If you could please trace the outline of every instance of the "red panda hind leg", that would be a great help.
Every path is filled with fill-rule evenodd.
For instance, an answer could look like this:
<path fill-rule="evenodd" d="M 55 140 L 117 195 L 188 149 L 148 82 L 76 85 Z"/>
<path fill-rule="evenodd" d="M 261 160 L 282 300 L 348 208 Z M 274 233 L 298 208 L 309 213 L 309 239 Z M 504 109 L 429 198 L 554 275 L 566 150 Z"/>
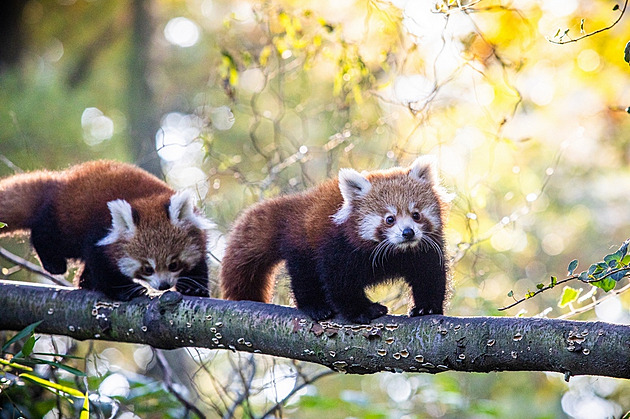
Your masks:
<path fill-rule="evenodd" d="M 262 257 L 258 259 L 250 255 L 245 255 L 243 249 L 234 250 L 229 246 L 222 261 L 221 280 L 221 287 L 224 300 L 225 299 L 238 301 L 243 300 L 254 301 L 270 303 L 273 295 L 275 270 L 278 261 L 269 261 Z"/>
<path fill-rule="evenodd" d="M 66 258 L 77 257 L 81 255 L 70 255 L 62 242 L 63 236 L 58 225 L 51 206 L 47 204 L 41 208 L 33 218 L 31 232 L 31 242 L 44 269 L 51 274 L 56 275 L 64 274 L 67 269 L 67 263 Z"/>

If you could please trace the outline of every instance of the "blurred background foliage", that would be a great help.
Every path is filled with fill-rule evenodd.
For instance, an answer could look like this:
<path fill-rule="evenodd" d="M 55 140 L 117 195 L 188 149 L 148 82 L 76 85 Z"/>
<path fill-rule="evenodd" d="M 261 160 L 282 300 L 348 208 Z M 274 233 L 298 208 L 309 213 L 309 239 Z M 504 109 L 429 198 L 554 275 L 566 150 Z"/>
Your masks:
<path fill-rule="evenodd" d="M 584 267 L 613 251 L 629 236 L 630 144 L 630 68 L 624 60 L 624 47 L 630 36 L 627 1 L 548 0 L 544 1 L 360 0 L 315 1 L 141 0 L 8 0 L 0 22 L 0 176 L 40 168 L 59 169 L 88 159 L 109 158 L 131 161 L 163 177 L 176 188 L 193 188 L 216 225 L 212 246 L 213 261 L 220 261 L 229 225 L 243 208 L 261 199 L 304 189 L 336 174 L 341 166 L 367 170 L 407 164 L 420 154 L 436 154 L 445 186 L 456 194 L 448 228 L 449 245 L 456 260 L 450 315 L 536 315 L 630 323 L 627 277 L 609 294 L 583 283 L 569 284 L 579 292 L 570 304 L 559 305 L 561 288 L 553 289 L 503 313 L 496 310 L 531 291 L 554 275 L 564 279 L 569 261 L 579 259 Z M 273 415 L 292 417 L 451 417 L 578 418 L 619 417 L 630 408 L 630 385 L 624 380 L 576 376 L 567 384 L 559 374 L 532 373 L 344 376 L 327 374 L 318 367 L 271 358 L 191 349 L 158 354 L 149 347 L 97 342 L 83 343 L 40 337 L 35 352 L 82 356 L 65 361 L 89 374 L 75 386 L 91 393 L 91 400 L 102 417 L 116 417 L 260 416 L 291 395 Z M 18 407 L 29 417 L 77 414 L 71 403 L 37 387 L 0 381 L 0 417 L 10 417 Z M 372 297 L 387 303 L 392 313 L 403 314 L 407 308 L 406 288 L 398 284 L 373 290 Z M 7 279 L 43 280 L 1 260 L 2 274 Z M 38 373 L 52 380 L 71 380 L 66 371 L 43 364 Z M 2 245 L 26 259 L 32 254 L 23 241 L 4 239 Z M 290 303 L 285 279 L 280 281 L 276 303 Z M 588 34 L 613 24 L 621 16 L 619 24 L 592 36 Z"/>

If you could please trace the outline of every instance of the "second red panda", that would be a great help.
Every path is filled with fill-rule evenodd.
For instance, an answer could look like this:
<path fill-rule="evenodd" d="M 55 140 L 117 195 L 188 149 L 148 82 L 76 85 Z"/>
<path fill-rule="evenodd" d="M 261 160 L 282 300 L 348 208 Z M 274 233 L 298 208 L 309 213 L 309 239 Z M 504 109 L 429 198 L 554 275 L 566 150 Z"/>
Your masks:
<path fill-rule="evenodd" d="M 351 322 L 366 323 L 387 313 L 387 308 L 366 298 L 365 288 L 394 278 L 402 278 L 410 285 L 414 303 L 410 315 L 442 314 L 447 294 L 448 271 L 443 230 L 448 208 L 448 198 L 440 186 L 430 155 L 416 159 L 409 167 L 361 173 L 351 169 L 341 169 L 339 176 L 303 193 L 272 199 L 253 206 L 242 214 L 234 224 L 222 262 L 221 286 L 226 299 L 270 302 L 273 290 L 275 268 L 283 259 L 286 263 L 297 307 L 316 320 L 326 319 L 338 314 Z"/>
<path fill-rule="evenodd" d="M 206 230 L 211 224 L 196 211 L 190 193 L 176 192 L 158 178 L 132 165 L 111 161 L 94 161 L 75 166 L 63 171 L 40 171 L 15 175 L 0 180 L 0 220 L 8 226 L 0 230 L 0 234 L 30 232 L 32 244 L 45 270 L 53 274 L 63 274 L 67 268 L 67 259 L 78 259 L 85 263 L 78 283 L 80 287 L 101 291 L 111 298 L 125 300 L 144 293 L 149 289 L 164 290 L 172 288 L 189 295 L 208 296 L 208 269 L 206 259 Z"/>

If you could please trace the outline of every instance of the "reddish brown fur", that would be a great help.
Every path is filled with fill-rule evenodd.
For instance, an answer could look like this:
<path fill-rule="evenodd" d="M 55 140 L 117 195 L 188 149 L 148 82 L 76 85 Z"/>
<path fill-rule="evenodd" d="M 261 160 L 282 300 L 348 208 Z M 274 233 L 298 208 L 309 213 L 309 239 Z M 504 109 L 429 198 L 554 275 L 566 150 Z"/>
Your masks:
<path fill-rule="evenodd" d="M 54 194 L 61 198 L 55 204 L 59 224 L 65 234 L 72 236 L 84 236 L 87 228 L 97 220 L 102 220 L 103 225 L 108 226 L 112 220 L 106 202 L 117 199 L 124 199 L 130 202 L 139 197 L 160 195 L 165 202 L 175 193 L 168 185 L 143 170 L 131 165 L 113 161 L 95 161 L 82 164 L 60 172 L 40 171 L 16 175 L 0 180 L 0 220 L 8 225 L 1 232 L 10 232 L 29 229 L 29 220 L 46 199 Z M 151 198 L 145 207 L 150 211 L 163 210 L 160 206 L 151 205 L 155 198 Z"/>
<path fill-rule="evenodd" d="M 345 229 L 349 238 L 357 248 L 372 248 L 374 243 L 363 239 L 357 235 L 357 221 L 368 214 L 381 212 L 384 205 L 408 205 L 406 200 L 411 196 L 421 196 L 421 202 L 435 206 L 444 224 L 449 204 L 440 198 L 437 184 L 430 187 L 408 177 L 411 168 L 395 168 L 387 170 L 370 172 L 366 176 L 372 185 L 370 192 L 352 212 L 349 221 L 337 226 L 330 218 L 342 207 L 343 201 L 337 178 L 331 179 L 303 193 L 281 197 L 262 202 L 245 211 L 235 222 L 222 263 L 221 284 L 224 299 L 270 302 L 273 295 L 275 267 L 282 259 L 280 248 L 306 251 L 314 255 L 316 250 L 330 235 L 331 229 Z"/>
<path fill-rule="evenodd" d="M 234 224 L 226 253 L 222 261 L 221 284 L 224 298 L 234 300 L 246 300 L 266 302 L 271 301 L 274 285 L 275 267 L 282 259 L 278 250 L 282 239 L 281 235 L 287 233 L 288 245 L 303 248 L 315 247 L 330 223 L 329 217 L 336 211 L 343 201 L 336 179 L 332 179 L 304 193 L 272 199 L 254 206 L 243 213 Z M 249 264 L 253 261 L 259 261 L 255 264 Z"/>

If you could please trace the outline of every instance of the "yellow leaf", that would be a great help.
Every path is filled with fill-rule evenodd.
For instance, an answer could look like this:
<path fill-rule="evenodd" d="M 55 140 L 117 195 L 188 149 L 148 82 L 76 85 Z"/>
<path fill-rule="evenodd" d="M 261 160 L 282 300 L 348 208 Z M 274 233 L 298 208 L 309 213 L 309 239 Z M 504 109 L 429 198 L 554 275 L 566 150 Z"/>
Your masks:
<path fill-rule="evenodd" d="M 260 53 L 259 60 L 260 65 L 264 67 L 267 65 L 269 57 L 270 57 L 272 51 L 270 46 L 266 45 L 261 51 Z"/>
<path fill-rule="evenodd" d="M 82 406 L 82 410 L 80 416 L 81 419 L 89 419 L 89 401 L 87 393 L 85 394 L 76 389 L 46 380 L 31 374 L 23 373 L 20 377 L 34 382 L 42 386 L 59 391 L 78 398 L 83 398 L 84 401 Z"/>
<path fill-rule="evenodd" d="M 354 98 L 355 102 L 359 105 L 361 105 L 363 103 L 363 99 L 360 87 L 358 87 L 360 86 L 356 84 L 352 86 L 352 91 Z"/>
<path fill-rule="evenodd" d="M 5 359 L 0 359 L 0 364 L 5 365 L 12 368 L 25 370 L 28 371 L 33 371 L 33 368 L 23 365 L 4 360 Z"/>

